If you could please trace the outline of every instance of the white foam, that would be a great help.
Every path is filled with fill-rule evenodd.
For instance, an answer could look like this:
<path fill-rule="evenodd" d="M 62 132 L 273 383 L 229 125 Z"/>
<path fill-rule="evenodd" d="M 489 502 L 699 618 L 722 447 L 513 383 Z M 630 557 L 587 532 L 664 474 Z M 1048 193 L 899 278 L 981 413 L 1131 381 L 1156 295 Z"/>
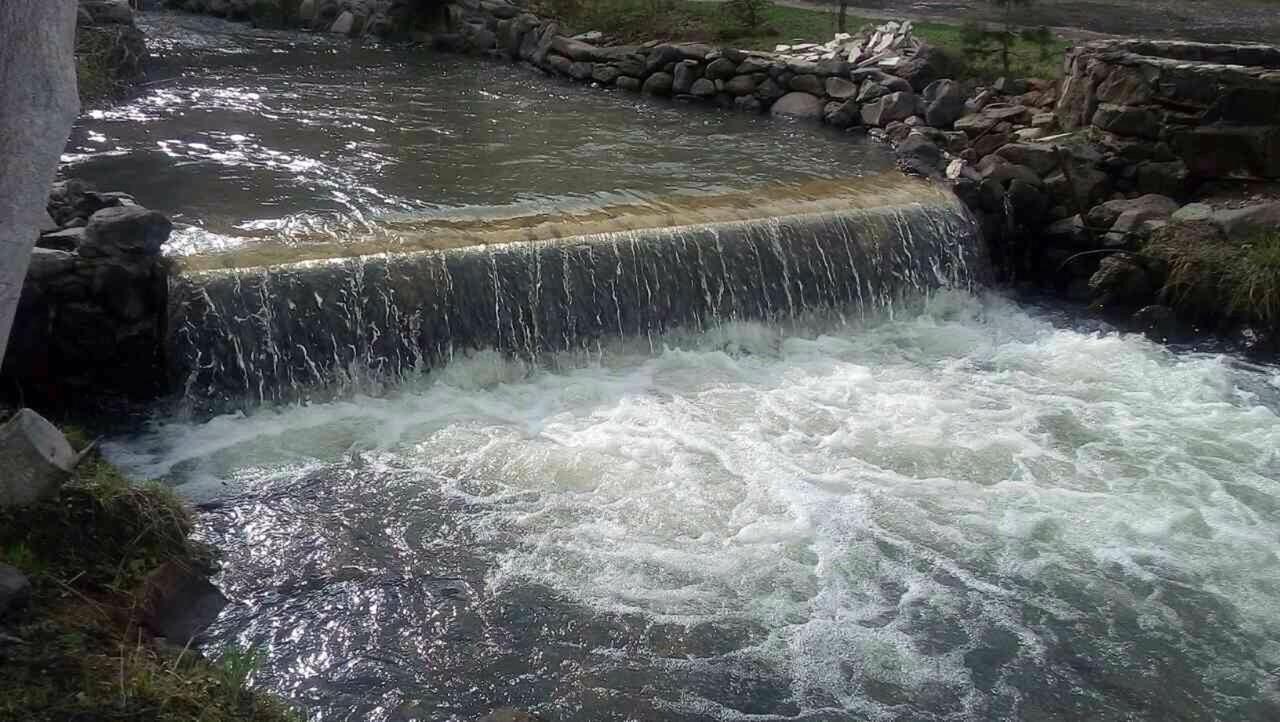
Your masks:
<path fill-rule="evenodd" d="M 1028 605 L 1063 620 L 1091 618 L 1113 603 L 1133 609 L 1141 623 L 1192 636 L 1197 632 L 1158 591 L 1173 583 L 1210 595 L 1233 611 L 1243 633 L 1269 639 L 1254 658 L 1231 661 L 1255 672 L 1276 659 L 1277 584 L 1280 418 L 1236 387 L 1241 371 L 1223 357 L 1176 355 L 1139 338 L 1059 330 L 999 299 L 943 293 L 918 317 L 855 332 L 784 338 L 774 329 L 748 324 L 685 340 L 652 356 L 617 349 L 595 364 L 554 373 L 481 353 L 395 395 L 214 420 L 205 424 L 161 423 L 149 437 L 110 445 L 111 454 L 137 472 L 210 487 L 211 480 L 261 486 L 315 464 L 357 453 L 391 467 L 422 471 L 416 478 L 468 503 L 463 519 L 493 553 L 491 591 L 538 583 L 591 608 L 684 623 L 745 620 L 768 631 L 749 651 L 791 677 L 797 700 L 836 698 L 846 708 L 879 715 L 869 684 L 886 684 L 913 694 L 934 686 L 952 690 L 972 712 L 979 696 L 963 657 L 987 630 L 999 629 L 1018 640 L 1017 655 L 1038 659 L 1046 642 L 1020 611 Z"/>

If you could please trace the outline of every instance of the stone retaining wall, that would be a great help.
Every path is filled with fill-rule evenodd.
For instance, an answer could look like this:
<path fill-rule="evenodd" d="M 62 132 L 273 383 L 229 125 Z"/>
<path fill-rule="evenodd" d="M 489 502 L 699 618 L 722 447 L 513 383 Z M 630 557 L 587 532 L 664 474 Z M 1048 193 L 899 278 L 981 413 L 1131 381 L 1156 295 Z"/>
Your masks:
<path fill-rule="evenodd" d="M 1139 166 L 1146 163 L 1181 163 L 1190 176 L 1201 178 L 1280 178 L 1280 48 L 1258 45 L 1214 45 L 1193 43 L 1126 40 L 1093 42 L 1074 49 L 1067 56 L 1062 98 L 1056 111 L 1064 128 L 1088 128 L 1098 142 Z"/>
<path fill-rule="evenodd" d="M 152 398 L 168 390 L 162 364 L 168 305 L 169 265 L 159 253 L 173 226 L 165 216 L 138 206 L 126 193 L 98 193 L 77 180 L 56 183 L 49 197 L 49 221 L 34 251 L 4 363 L 1 387 L 5 396 L 17 395 L 25 402 L 57 407 L 95 404 L 112 397 Z"/>

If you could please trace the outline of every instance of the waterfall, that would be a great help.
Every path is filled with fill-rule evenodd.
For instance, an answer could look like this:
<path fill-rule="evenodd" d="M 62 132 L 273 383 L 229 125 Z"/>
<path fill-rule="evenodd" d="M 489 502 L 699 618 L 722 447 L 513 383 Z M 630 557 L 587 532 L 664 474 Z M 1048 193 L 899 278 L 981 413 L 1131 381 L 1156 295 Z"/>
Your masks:
<path fill-rule="evenodd" d="M 975 222 L 950 194 L 933 193 L 911 202 L 686 225 L 589 233 L 549 240 L 370 255 L 258 268 L 192 272 L 176 278 L 171 289 L 170 356 L 174 380 L 197 406 L 210 410 L 311 398 L 370 387 L 441 365 L 463 350 L 490 348 L 532 359 L 546 352 L 597 349 L 612 338 L 654 338 L 673 329 L 700 330 L 732 321 L 785 322 L 820 312 L 854 318 L 891 310 L 896 302 L 941 287 L 967 287 L 985 281 L 988 268 Z"/>

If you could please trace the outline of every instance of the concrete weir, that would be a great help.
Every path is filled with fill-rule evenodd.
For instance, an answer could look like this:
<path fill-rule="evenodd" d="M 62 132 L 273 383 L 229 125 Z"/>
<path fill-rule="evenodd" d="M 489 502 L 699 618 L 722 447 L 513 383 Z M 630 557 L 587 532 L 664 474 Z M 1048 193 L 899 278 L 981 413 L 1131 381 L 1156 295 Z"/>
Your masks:
<path fill-rule="evenodd" d="M 811 313 L 831 312 L 855 317 L 893 308 L 901 300 L 941 287 L 968 287 L 986 280 L 988 266 L 975 223 L 955 197 L 930 185 L 896 178 L 845 185 L 825 183 L 770 192 L 687 199 L 685 209 L 654 204 L 643 214 L 635 208 L 599 209 L 570 217 L 452 222 L 415 234 L 399 229 L 402 250 L 276 265 L 191 271 L 175 279 L 171 293 L 170 354 L 174 382 L 196 406 L 209 411 L 319 397 L 372 387 L 407 373 L 436 367 L 466 349 L 494 349 L 532 359 L 545 352 L 591 349 L 612 338 L 652 338 L 676 328 L 699 330 L 739 319 L 781 323 Z M 516 241 L 513 232 L 547 233 L 547 228 L 571 231 L 551 240 Z M 634 227 L 670 213 L 688 222 Z M 236 265 L 235 258 L 221 257 L 214 265 Z M 349 248 L 368 248 L 357 240 Z"/>

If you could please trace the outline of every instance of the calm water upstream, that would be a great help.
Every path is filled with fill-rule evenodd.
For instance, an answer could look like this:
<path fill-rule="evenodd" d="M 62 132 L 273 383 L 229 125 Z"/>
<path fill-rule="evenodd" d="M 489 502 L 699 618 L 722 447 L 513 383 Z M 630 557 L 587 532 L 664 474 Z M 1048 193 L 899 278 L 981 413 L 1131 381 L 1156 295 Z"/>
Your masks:
<path fill-rule="evenodd" d="M 93 182 L 105 189 L 127 189 L 144 205 L 170 214 L 181 226 L 168 250 L 181 254 L 237 247 L 247 243 L 296 243 L 373 232 L 381 220 L 447 216 L 461 212 L 499 215 L 560 210 L 674 195 L 748 189 L 765 183 L 852 177 L 893 167 L 890 155 L 881 145 L 851 140 L 827 129 L 699 108 L 643 101 L 635 96 L 550 81 L 533 71 L 506 64 L 369 44 L 361 46 L 332 36 L 252 30 L 246 26 L 196 16 L 147 14 L 141 21 L 156 59 L 150 75 L 159 80 L 122 107 L 88 112 L 75 129 L 64 158 L 64 174 Z"/>
<path fill-rule="evenodd" d="M 271 406 L 197 421 L 159 409 L 146 431 L 109 441 L 105 452 L 133 474 L 169 482 L 202 507 L 199 534 L 225 554 L 219 583 L 233 602 L 210 630 L 209 654 L 231 643 L 262 652 L 254 683 L 292 699 L 316 721 L 471 720 L 501 705 L 530 708 L 551 722 L 758 720 L 1280 720 L 1280 370 L 1251 366 L 1226 355 L 1179 352 L 988 294 L 943 290 L 877 315 L 817 302 L 766 325 L 719 315 L 702 330 L 600 342 L 526 363 L 492 351 L 468 351 L 375 397 L 349 394 L 329 403 Z M 148 15 L 145 23 L 173 81 L 152 86 L 128 105 L 84 119 L 68 149 L 66 174 L 127 190 L 185 223 L 176 252 L 356 235 L 390 218 L 552 209 L 861 174 L 886 167 L 883 151 L 810 128 L 660 104 L 543 81 L 521 69 L 296 34 L 259 33 L 211 20 Z M 759 283 L 791 299 L 785 262 L 782 286 L 761 269 Z M 606 281 L 635 272 L 605 263 Z"/>

